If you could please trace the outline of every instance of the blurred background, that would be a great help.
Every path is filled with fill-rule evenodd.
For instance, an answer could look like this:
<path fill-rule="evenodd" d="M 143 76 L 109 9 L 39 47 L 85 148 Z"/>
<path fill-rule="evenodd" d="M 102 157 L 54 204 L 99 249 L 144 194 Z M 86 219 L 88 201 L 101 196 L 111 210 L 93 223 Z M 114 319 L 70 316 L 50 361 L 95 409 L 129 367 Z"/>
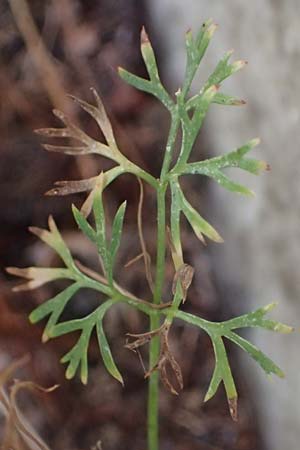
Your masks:
<path fill-rule="evenodd" d="M 186 307 L 211 320 L 221 320 L 278 300 L 273 317 L 299 328 L 300 315 L 300 256 L 299 252 L 300 212 L 298 149 L 299 145 L 300 55 L 299 28 L 300 4 L 298 0 L 208 1 L 180 0 L 0 0 L 0 372 L 26 353 L 30 360 L 15 376 L 47 386 L 60 384 L 60 389 L 45 396 L 20 391 L 19 403 L 24 415 L 52 449 L 90 449 L 100 441 L 104 450 L 140 450 L 145 448 L 146 387 L 141 366 L 136 356 L 123 348 L 126 332 L 144 332 L 147 323 L 134 312 L 118 308 L 107 317 L 106 326 L 113 353 L 125 380 L 125 390 L 106 374 L 99 357 L 96 341 L 91 344 L 89 385 L 83 388 L 78 379 L 66 381 L 59 359 L 75 342 L 76 336 L 61 338 L 43 345 L 39 342 L 43 326 L 29 326 L 27 316 L 32 309 L 56 292 L 59 286 L 48 286 L 26 293 L 11 293 L 15 281 L 4 273 L 5 266 L 57 265 L 53 254 L 26 231 L 29 225 L 45 227 L 48 215 L 52 213 L 76 257 L 91 267 L 96 267 L 95 252 L 76 231 L 70 212 L 71 203 L 81 205 L 82 197 L 43 197 L 55 181 L 90 177 L 111 166 L 105 159 L 88 156 L 75 158 L 44 151 L 34 129 L 59 125 L 51 112 L 53 106 L 63 110 L 93 136 L 102 138 L 93 122 L 79 111 L 65 95 L 70 93 L 91 102 L 90 86 L 95 87 L 101 95 L 113 124 L 120 147 L 127 156 L 154 174 L 158 173 L 170 118 L 154 99 L 125 85 L 116 74 L 118 65 L 144 77 L 145 71 L 139 50 L 139 31 L 145 25 L 156 52 L 163 79 L 171 93 L 181 85 L 185 65 L 184 34 L 190 27 L 196 32 L 204 20 L 211 17 L 219 25 L 193 87 L 195 93 L 225 51 L 235 48 L 234 59 L 246 58 L 249 62 L 247 68 L 227 81 L 225 92 L 247 100 L 246 106 L 234 108 L 212 105 L 194 153 L 200 158 L 224 153 L 257 136 L 263 140 L 255 155 L 271 164 L 271 171 L 259 177 L 240 176 L 256 193 L 256 199 L 241 198 L 199 179 L 187 186 L 191 200 L 221 232 L 225 240 L 223 245 L 210 244 L 204 249 L 185 228 L 184 236 L 187 259 L 197 269 Z M 223 388 L 207 405 L 202 402 L 213 368 L 213 357 L 209 340 L 204 335 L 175 324 L 171 344 L 183 370 L 185 388 L 177 399 L 162 388 L 161 407 L 161 450 L 186 450 L 297 450 L 299 445 L 300 395 L 298 337 L 255 332 L 251 337 L 286 373 L 285 380 L 268 380 L 251 359 L 230 347 L 230 356 L 240 395 L 238 424 L 233 423 L 229 417 Z M 125 269 L 123 265 L 140 251 L 136 236 L 137 183 L 132 177 L 124 176 L 114 182 L 106 195 L 107 211 L 113 211 L 124 199 L 128 200 L 125 234 L 119 260 L 119 281 L 142 297 L 146 289 L 141 264 Z M 67 312 L 70 317 L 81 317 L 97 305 L 98 297 L 89 291 L 78 294 Z M 150 252 L 154 252 L 153 234 L 155 199 L 147 188 L 144 226 Z M 5 418 L 0 417 L 3 436 Z"/>

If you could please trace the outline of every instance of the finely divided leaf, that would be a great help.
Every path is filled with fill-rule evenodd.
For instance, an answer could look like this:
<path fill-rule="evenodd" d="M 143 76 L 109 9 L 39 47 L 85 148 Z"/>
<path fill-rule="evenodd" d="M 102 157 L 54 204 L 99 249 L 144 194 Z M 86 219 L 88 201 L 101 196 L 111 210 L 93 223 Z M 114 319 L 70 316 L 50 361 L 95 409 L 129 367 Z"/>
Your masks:
<path fill-rule="evenodd" d="M 12 290 L 16 292 L 19 291 L 30 290 L 35 289 L 45 284 L 54 280 L 61 279 L 73 279 L 73 274 L 71 270 L 63 268 L 53 268 L 31 267 L 23 268 L 11 267 L 7 267 L 6 270 L 8 273 L 19 277 L 22 277 L 29 280 L 29 281 L 23 284 L 15 286 Z"/>
<path fill-rule="evenodd" d="M 181 174 L 201 174 L 212 178 L 219 184 L 229 191 L 247 195 L 253 195 L 253 192 L 244 186 L 234 182 L 222 172 L 222 170 L 230 167 L 242 169 L 256 175 L 263 170 L 267 170 L 268 166 L 265 162 L 250 158 L 246 158 L 245 155 L 260 142 L 259 139 L 253 139 L 241 147 L 234 151 L 221 156 L 212 158 L 198 162 L 185 164 L 185 166 L 182 170 Z"/>
<path fill-rule="evenodd" d="M 177 317 L 204 330 L 210 336 L 213 346 L 216 360 L 214 372 L 205 398 L 205 402 L 214 396 L 221 382 L 224 382 L 230 410 L 233 418 L 236 419 L 237 409 L 237 395 L 228 360 L 225 347 L 223 342 L 223 338 L 227 338 L 248 353 L 262 368 L 268 375 L 273 373 L 281 378 L 285 376 L 282 370 L 269 358 L 253 344 L 233 331 L 238 328 L 253 327 L 258 327 L 282 333 L 289 333 L 293 331 L 293 328 L 281 323 L 264 318 L 267 312 L 271 311 L 276 305 L 272 303 L 253 312 L 222 322 L 210 322 L 194 315 L 180 311 L 176 312 Z"/>
<path fill-rule="evenodd" d="M 181 209 L 184 214 L 192 227 L 197 237 L 203 242 L 203 234 L 212 240 L 219 243 L 224 242 L 222 238 L 219 234 L 208 222 L 203 219 L 200 215 L 190 204 L 186 199 L 183 194 L 179 187 L 179 193 L 180 203 Z"/>
<path fill-rule="evenodd" d="M 103 204 L 102 195 L 102 188 L 100 187 L 94 192 L 93 205 L 93 211 L 95 220 L 96 228 L 96 239 L 98 251 L 101 257 L 106 275 L 108 275 L 110 271 L 110 264 L 107 244 L 106 235 L 106 229 L 104 208 Z"/>
<path fill-rule="evenodd" d="M 231 49 L 230 51 L 226 52 L 224 56 L 221 60 L 217 65 L 215 69 L 208 79 L 204 87 L 204 90 L 213 85 L 219 84 L 225 79 L 244 67 L 248 63 L 242 60 L 236 61 L 231 64 L 228 63 L 229 59 L 233 52 Z"/>
<path fill-rule="evenodd" d="M 237 420 L 237 393 L 234 381 L 228 359 L 225 347 L 222 339 L 219 335 L 219 337 L 211 337 L 212 339 L 215 356 L 215 367 L 211 381 L 207 392 L 204 401 L 207 401 L 212 398 L 215 394 L 222 380 L 223 381 L 229 406 L 231 417 L 232 415 L 233 420 Z"/>
<path fill-rule="evenodd" d="M 226 339 L 227 338 L 243 349 L 245 351 L 257 362 L 268 375 L 273 373 L 282 379 L 284 376 L 284 374 L 280 368 L 269 358 L 261 351 L 257 347 L 247 340 L 233 332 L 229 332 L 225 334 Z"/>
<path fill-rule="evenodd" d="M 124 382 L 122 376 L 119 371 L 116 365 L 112 356 L 111 351 L 104 332 L 103 328 L 102 319 L 97 322 L 97 333 L 99 346 L 103 360 L 103 362 L 108 372 L 124 386 Z"/>
<path fill-rule="evenodd" d="M 217 169 L 211 175 L 212 178 L 220 185 L 229 191 L 244 195 L 250 196 L 254 196 L 255 195 L 253 191 L 242 185 L 235 182 L 231 181 L 231 179 L 225 175 L 220 171 Z"/>
<path fill-rule="evenodd" d="M 33 310 L 29 317 L 30 323 L 36 323 L 43 319 L 50 314 L 51 314 L 46 326 L 42 337 L 42 341 L 45 342 L 50 338 L 52 328 L 56 325 L 59 318 L 62 313 L 68 302 L 75 294 L 79 290 L 81 286 L 80 282 L 76 282 L 58 294 L 54 297 L 45 302 Z"/>
<path fill-rule="evenodd" d="M 94 118 L 103 133 L 108 144 L 113 153 L 117 150 L 117 146 L 110 121 L 107 115 L 103 104 L 100 98 L 95 89 L 91 88 L 91 90 L 95 98 L 97 103 L 97 107 L 86 102 L 74 96 L 70 95 L 69 97 L 71 98 L 85 110 L 89 114 Z"/>
<path fill-rule="evenodd" d="M 226 106 L 240 106 L 245 104 L 246 102 L 245 101 L 232 96 L 217 92 L 214 97 L 212 101 L 212 103 L 218 104 Z M 186 104 L 186 107 L 187 111 L 194 109 L 197 105 L 201 96 L 201 94 L 197 94 L 189 99 Z"/>
<path fill-rule="evenodd" d="M 141 33 L 141 51 L 150 79 L 155 82 L 160 82 L 157 65 L 153 49 L 150 42 L 147 34 L 144 27 L 143 26 Z"/>
<path fill-rule="evenodd" d="M 74 267 L 74 262 L 72 257 L 70 251 L 64 241 L 58 229 L 52 216 L 50 214 L 48 221 L 49 229 L 50 231 L 46 230 L 36 227 L 30 227 L 29 230 L 57 252 L 67 267 Z"/>
<path fill-rule="evenodd" d="M 112 227 L 112 234 L 111 241 L 109 249 L 110 263 L 112 271 L 113 269 L 117 252 L 119 248 L 121 240 L 123 226 L 124 218 L 126 207 L 126 201 L 124 201 L 120 206 L 115 216 Z"/>
<path fill-rule="evenodd" d="M 82 213 L 77 209 L 75 205 L 72 205 L 72 212 L 78 226 L 81 230 L 92 242 L 96 243 L 96 233 L 92 226 L 89 223 Z"/>
<path fill-rule="evenodd" d="M 66 377 L 69 379 L 74 377 L 80 365 L 81 381 L 86 385 L 88 377 L 88 349 L 91 336 L 94 328 L 96 328 L 97 332 L 99 346 L 105 367 L 111 375 L 123 384 L 123 379 L 115 364 L 105 335 L 103 329 L 102 323 L 105 312 L 116 302 L 112 299 L 106 301 L 94 311 L 85 318 L 59 323 L 52 327 L 50 334 L 50 337 L 55 337 L 75 331 L 81 331 L 80 337 L 75 345 L 61 360 L 61 362 L 69 364 L 66 370 Z"/>

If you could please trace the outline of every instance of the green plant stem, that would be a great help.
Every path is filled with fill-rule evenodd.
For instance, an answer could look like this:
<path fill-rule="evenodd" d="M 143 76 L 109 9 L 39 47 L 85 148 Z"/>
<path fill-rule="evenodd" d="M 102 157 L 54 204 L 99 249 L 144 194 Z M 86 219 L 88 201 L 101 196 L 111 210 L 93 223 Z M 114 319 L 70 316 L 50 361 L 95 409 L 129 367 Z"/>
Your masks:
<path fill-rule="evenodd" d="M 166 221 L 165 217 L 166 213 L 165 196 L 167 184 L 161 182 L 157 190 L 157 248 L 156 271 L 155 285 L 154 289 L 153 300 L 153 304 L 160 304 L 162 296 L 165 270 L 166 237 L 165 235 Z M 158 439 L 159 432 L 158 427 L 159 391 L 159 375 L 157 371 L 155 371 L 149 376 L 148 395 L 148 450 L 158 450 L 159 446 Z M 149 355 L 149 368 L 151 369 L 157 363 L 160 352 L 160 342 L 158 337 L 154 337 L 150 342 Z M 156 314 L 150 315 L 150 332 L 160 327 L 160 317 Z"/>
<path fill-rule="evenodd" d="M 148 450 L 159 450 L 159 427 L 158 423 L 159 395 L 159 371 L 155 371 L 149 376 L 148 389 L 148 395 L 147 418 Z M 158 337 L 154 337 L 150 342 L 149 353 L 149 367 L 152 368 L 156 364 L 159 357 L 160 351 L 160 342 Z M 154 330 L 160 327 L 160 316 L 157 314 L 150 316 L 150 330 Z"/>
<path fill-rule="evenodd" d="M 166 241 L 166 236 L 165 232 L 166 226 L 166 221 L 165 217 L 166 213 L 165 194 L 167 185 L 161 182 L 157 190 L 157 249 L 156 270 L 155 285 L 154 289 L 153 302 L 158 305 L 161 302 L 163 286 L 165 271 L 165 263 Z"/>

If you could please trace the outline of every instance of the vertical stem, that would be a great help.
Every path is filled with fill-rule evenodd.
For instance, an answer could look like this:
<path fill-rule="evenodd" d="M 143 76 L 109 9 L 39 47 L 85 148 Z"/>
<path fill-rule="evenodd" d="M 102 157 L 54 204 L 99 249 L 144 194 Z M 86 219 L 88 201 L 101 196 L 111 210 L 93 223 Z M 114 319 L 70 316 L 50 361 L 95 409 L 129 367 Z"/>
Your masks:
<path fill-rule="evenodd" d="M 166 241 L 165 231 L 166 227 L 166 213 L 165 196 L 167 184 L 161 182 L 157 190 L 157 250 L 156 271 L 155 284 L 153 300 L 154 304 L 159 304 L 161 301 L 163 286 L 165 271 L 165 263 Z"/>
<path fill-rule="evenodd" d="M 166 184 L 161 183 L 157 189 L 157 250 L 156 273 L 153 302 L 158 305 L 161 301 L 165 270 L 165 254 L 166 248 L 165 225 L 165 216 L 166 212 L 165 207 L 165 200 Z M 148 395 L 148 450 L 159 450 L 159 441 L 158 437 L 159 433 L 158 424 L 159 402 L 159 373 L 155 370 L 149 378 Z M 158 337 L 154 337 L 150 342 L 149 355 L 149 367 L 150 369 L 157 363 L 160 352 L 160 343 Z M 157 329 L 160 325 L 160 314 L 153 314 L 150 319 L 150 331 Z"/>
<path fill-rule="evenodd" d="M 148 450 L 159 450 L 159 427 L 158 423 L 159 405 L 159 375 L 158 371 L 154 371 L 149 377 L 148 392 L 147 424 L 148 440 Z M 159 357 L 160 351 L 160 342 L 158 337 L 154 337 L 150 342 L 149 355 L 149 368 L 153 367 L 156 363 Z M 160 315 L 152 315 L 150 319 L 150 330 L 157 329 L 160 325 Z"/>

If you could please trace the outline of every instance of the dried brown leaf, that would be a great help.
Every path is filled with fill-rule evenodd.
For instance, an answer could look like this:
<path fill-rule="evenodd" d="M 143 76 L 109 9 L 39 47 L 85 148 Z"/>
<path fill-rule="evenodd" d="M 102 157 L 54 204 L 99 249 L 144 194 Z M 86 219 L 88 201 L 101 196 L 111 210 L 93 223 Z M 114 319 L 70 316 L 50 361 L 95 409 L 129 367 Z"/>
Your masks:
<path fill-rule="evenodd" d="M 153 372 L 157 370 L 160 372 L 161 378 L 166 388 L 174 395 L 178 395 L 179 390 L 183 390 L 183 381 L 182 372 L 180 367 L 170 350 L 168 340 L 169 326 L 164 325 L 160 328 L 161 346 L 161 352 L 158 360 L 154 367 L 149 370 L 145 375 L 145 378 L 149 377 Z M 168 375 L 168 365 L 171 368 L 178 386 L 177 390 L 172 383 Z"/>
<path fill-rule="evenodd" d="M 62 196 L 71 194 L 84 192 L 92 190 L 95 186 L 98 177 L 91 177 L 93 178 L 78 180 L 64 180 L 55 182 L 54 184 L 56 187 L 46 192 L 45 195 L 58 195 Z"/>
<path fill-rule="evenodd" d="M 26 381 L 24 382 L 15 382 L 11 389 L 9 397 L 9 406 L 6 427 L 2 446 L 3 450 L 11 450 L 11 442 L 14 438 L 15 431 L 20 436 L 31 449 L 48 450 L 50 449 L 31 426 L 27 422 L 23 416 L 19 411 L 17 404 L 17 395 L 20 390 L 37 390 L 41 392 L 48 393 L 58 388 L 58 384 L 49 388 L 44 388 L 30 381 Z"/>
<path fill-rule="evenodd" d="M 194 268 L 188 264 L 184 263 L 179 267 L 174 276 L 172 287 L 172 291 L 173 295 L 175 295 L 177 284 L 179 281 L 182 290 L 183 298 L 183 303 L 185 302 L 188 290 L 192 281 L 194 273 Z"/>
<path fill-rule="evenodd" d="M 17 292 L 20 291 L 36 289 L 44 284 L 56 279 L 61 278 L 68 278 L 69 273 L 68 269 L 62 268 L 54 268 L 32 267 L 23 268 L 11 267 L 7 267 L 6 271 L 10 274 L 27 279 L 30 280 L 29 281 L 20 285 L 13 287 L 13 291 Z"/>
<path fill-rule="evenodd" d="M 57 109 L 53 109 L 53 114 L 63 122 L 66 126 L 66 131 L 69 132 L 70 136 L 69 137 L 76 139 L 84 143 L 88 146 L 92 146 L 96 141 L 95 141 L 89 136 L 79 128 L 71 122 L 67 116 L 61 111 Z"/>
<path fill-rule="evenodd" d="M 57 152 L 66 154 L 71 155 L 81 155 L 91 153 L 90 151 L 90 147 L 84 146 L 62 146 L 46 144 L 41 145 L 48 151 L 53 152 Z"/>
<path fill-rule="evenodd" d="M 94 199 L 95 194 L 98 190 L 102 191 L 105 187 L 104 182 L 104 174 L 102 171 L 96 178 L 94 187 L 82 205 L 80 210 L 83 215 L 87 218 L 91 212 L 92 210 Z"/>
<path fill-rule="evenodd" d="M 124 266 L 124 268 L 127 268 L 134 264 L 134 263 L 138 261 L 142 258 L 144 257 L 143 253 L 141 253 L 139 254 L 133 258 L 128 261 Z"/>
<path fill-rule="evenodd" d="M 127 333 L 126 336 L 134 338 L 137 338 L 132 342 L 126 342 L 125 347 L 126 348 L 130 350 L 134 351 L 141 346 L 142 346 L 150 341 L 153 337 L 161 335 L 161 331 L 162 327 L 161 327 L 157 329 L 149 332 L 138 334 Z"/>
<path fill-rule="evenodd" d="M 1 450 L 10 450 L 14 449 L 23 450 L 49 450 L 48 446 L 47 446 L 30 425 L 19 410 L 16 400 L 16 396 L 20 389 L 38 389 L 44 392 L 51 392 L 56 386 L 49 389 L 45 389 L 30 382 L 15 382 L 8 396 L 4 389 L 4 385 L 9 382 L 14 372 L 19 368 L 25 365 L 30 360 L 29 355 L 26 355 L 22 358 L 12 363 L 0 373 L 0 403 L 2 404 L 4 413 L 6 417 L 5 427 L 3 435 L 3 440 L 1 446 Z"/>

